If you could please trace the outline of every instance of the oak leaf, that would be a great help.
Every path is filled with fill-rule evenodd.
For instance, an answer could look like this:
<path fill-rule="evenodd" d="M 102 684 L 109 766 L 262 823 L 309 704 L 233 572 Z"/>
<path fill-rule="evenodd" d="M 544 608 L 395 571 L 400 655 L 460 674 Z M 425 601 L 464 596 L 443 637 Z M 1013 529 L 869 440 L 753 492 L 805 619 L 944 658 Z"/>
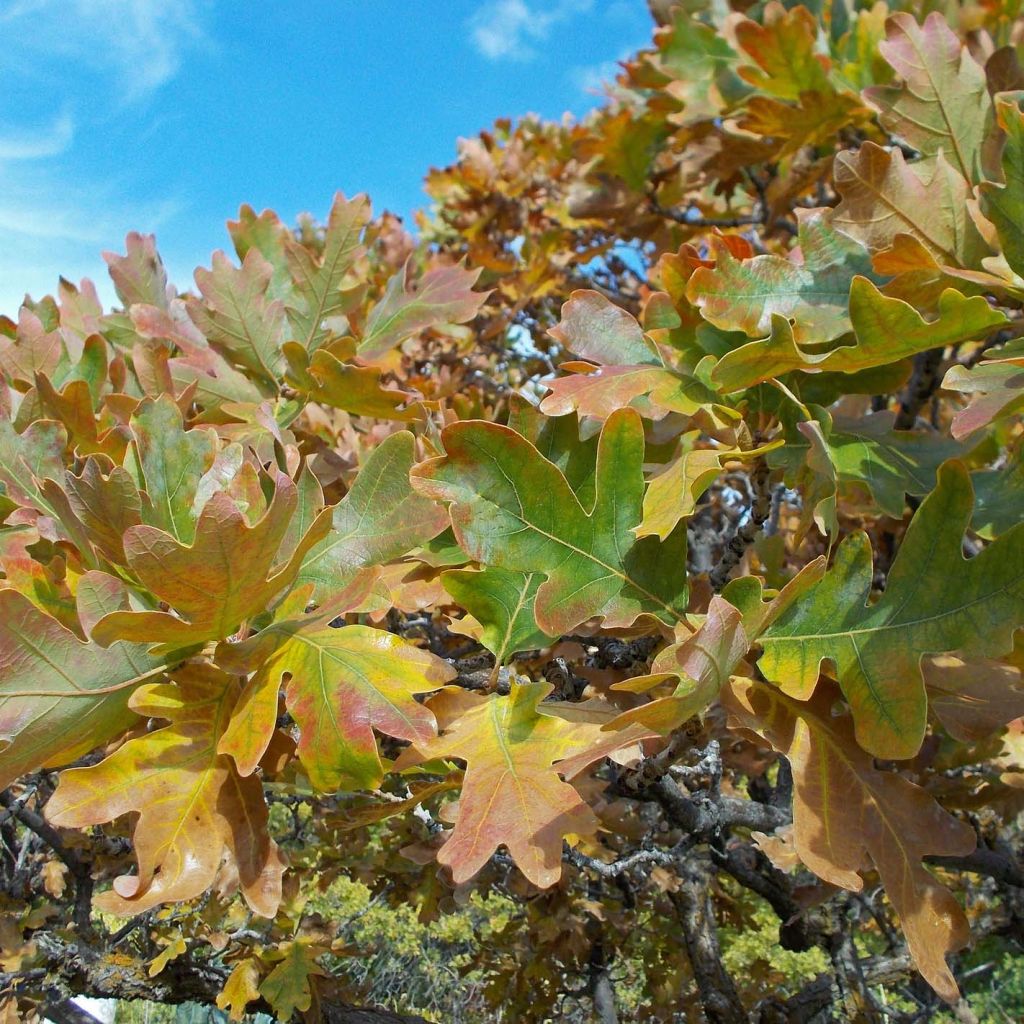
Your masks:
<path fill-rule="evenodd" d="M 59 827 L 84 828 L 130 814 L 138 814 L 132 837 L 139 873 L 116 878 L 113 889 L 96 897 L 97 907 L 122 916 L 135 915 L 162 903 L 194 899 L 214 884 L 226 855 L 234 863 L 243 895 L 254 912 L 272 918 L 280 900 L 284 864 L 267 831 L 267 811 L 259 779 L 239 777 L 230 758 L 217 752 L 217 745 L 238 695 L 238 680 L 210 665 L 192 664 L 175 672 L 175 683 L 148 685 L 136 691 L 128 703 L 137 714 L 168 720 L 169 725 L 128 741 L 96 766 L 66 770 L 46 809 L 50 821 Z"/>
<path fill-rule="evenodd" d="M 134 719 L 126 704 L 134 688 L 159 675 L 168 665 L 164 660 L 146 652 L 145 646 L 121 642 L 105 649 L 93 641 L 84 642 L 70 630 L 36 608 L 25 596 L 11 589 L 0 589 L 0 770 L 0 786 L 5 787 L 22 775 L 46 765 L 67 764 L 123 731 Z M 108 612 L 117 607 L 124 594 L 123 585 L 100 572 L 86 573 L 79 588 L 78 604 L 80 612 L 86 601 L 102 592 L 87 585 L 101 577 L 114 583 L 92 614 Z"/>
<path fill-rule="evenodd" d="M 183 647 L 228 637 L 242 622 L 265 610 L 268 604 L 292 584 L 308 550 L 329 532 L 330 512 L 319 514 L 284 564 L 277 564 L 278 553 L 297 505 L 296 485 L 282 472 L 273 474 L 274 495 L 264 516 L 251 525 L 230 495 L 220 491 L 208 501 L 197 521 L 194 542 L 186 546 L 164 531 L 145 525 L 130 527 L 124 540 L 127 563 L 136 579 L 179 614 L 163 611 L 116 611 L 102 618 L 93 633 L 101 644 L 126 639 L 172 647 Z"/>
<path fill-rule="evenodd" d="M 377 359 L 420 330 L 434 326 L 467 322 L 474 318 L 487 297 L 488 292 L 473 292 L 472 287 L 480 275 L 480 269 L 471 271 L 460 265 L 437 267 L 426 272 L 416 281 L 412 281 L 412 264 L 408 261 L 403 270 L 392 277 L 383 296 L 370 313 L 357 350 L 360 357 L 369 361 Z"/>
<path fill-rule="evenodd" d="M 1024 524 L 1019 524 L 969 561 L 963 558 L 960 545 L 974 506 L 970 478 L 962 464 L 952 460 L 940 467 L 937 488 L 925 499 L 913 519 L 889 573 L 885 593 L 873 605 L 868 603 L 872 587 L 871 546 L 865 533 L 852 534 L 839 547 L 833 567 L 812 590 L 789 607 L 759 638 L 764 652 L 759 664 L 767 679 L 777 682 L 786 694 L 806 701 L 814 691 L 822 661 L 829 660 L 852 711 L 858 744 L 876 756 L 895 759 L 914 757 L 920 747 L 926 726 L 927 700 L 921 673 L 921 656 L 958 651 L 967 656 L 997 656 L 1011 649 L 1013 630 L 1024 623 Z"/>
<path fill-rule="evenodd" d="M 901 84 L 874 86 L 865 91 L 865 97 L 879 112 L 882 125 L 926 157 L 935 158 L 941 151 L 968 183 L 976 181 L 980 172 L 982 148 L 987 130 L 991 104 L 984 71 L 938 11 L 930 13 L 921 27 L 907 12 L 897 12 L 886 21 L 886 39 L 879 44 L 879 51 L 902 78 Z"/>
<path fill-rule="evenodd" d="M 857 893 L 863 889 L 862 871 L 874 866 L 901 922 L 914 961 L 928 983 L 947 1001 L 955 1001 L 960 993 L 944 958 L 967 945 L 970 927 L 956 898 L 921 863 L 926 856 L 965 856 L 975 849 L 974 831 L 948 814 L 923 790 L 896 773 L 876 770 L 872 757 L 858 746 L 849 717 L 831 713 L 836 694 L 825 685 L 807 702 L 796 700 L 765 684 L 737 677 L 730 681 L 722 696 L 732 724 L 756 732 L 790 760 L 794 777 L 793 807 L 796 849 L 801 861 L 823 880 Z"/>
<path fill-rule="evenodd" d="M 547 646 L 553 638 L 538 628 L 534 615 L 534 605 L 537 591 L 544 580 L 544 574 L 537 572 L 528 573 L 491 566 L 480 570 L 452 570 L 441 574 L 442 585 L 458 604 L 468 612 L 471 620 L 461 619 L 458 624 L 459 631 L 471 634 L 495 655 L 496 665 L 503 665 L 514 653 Z"/>
<path fill-rule="evenodd" d="M 568 835 L 589 836 L 597 830 L 598 819 L 573 787 L 558 776 L 569 777 L 602 758 L 651 734 L 638 726 L 618 733 L 602 732 L 602 725 L 613 717 L 613 711 L 597 721 L 567 721 L 553 710 L 548 714 L 540 703 L 552 690 L 548 683 L 514 683 L 508 696 L 482 696 L 450 687 L 428 701 L 441 729 L 439 736 L 404 753 L 395 766 L 399 768 L 437 757 L 462 759 L 467 766 L 454 830 L 438 854 L 439 862 L 451 868 L 455 883 L 465 882 L 480 870 L 499 846 L 504 845 L 527 878 L 541 888 L 554 884 L 561 875 L 562 840 Z"/>
<path fill-rule="evenodd" d="M 278 715 L 278 694 L 284 686 L 285 703 L 299 729 L 297 752 L 314 788 L 331 793 L 342 787 L 372 789 L 379 786 L 384 774 L 373 730 L 411 742 L 427 742 L 436 732 L 434 717 L 425 705 L 414 700 L 415 695 L 438 689 L 453 678 L 456 671 L 441 659 L 386 631 L 358 625 L 330 627 L 323 612 L 302 615 L 309 590 L 302 588 L 282 607 L 279 619 L 243 644 L 222 645 L 218 652 L 219 662 L 233 671 L 253 671 L 219 743 L 219 752 L 231 754 L 242 776 L 253 774 L 272 737 Z"/>
<path fill-rule="evenodd" d="M 446 455 L 416 466 L 412 474 L 413 486 L 429 498 L 451 502 L 450 514 L 458 541 L 470 557 L 484 564 L 526 572 L 543 572 L 547 578 L 536 593 L 535 614 L 538 627 L 550 635 L 564 634 L 591 616 L 601 614 L 614 621 L 630 622 L 646 611 L 672 622 L 679 619 L 685 606 L 685 574 L 656 563 L 660 546 L 650 538 L 636 542 L 632 532 L 642 519 L 644 439 L 640 418 L 634 410 L 620 409 L 607 419 L 599 441 L 594 506 L 585 509 L 560 471 L 515 431 L 497 424 L 478 421 L 459 422 L 445 429 L 442 435 Z"/>
<path fill-rule="evenodd" d="M 390 561 L 429 541 L 445 528 L 449 519 L 441 507 L 417 493 L 410 484 L 409 475 L 415 461 L 415 442 L 412 433 L 401 431 L 389 436 L 375 447 L 361 467 L 349 491 L 331 512 L 331 531 L 308 551 L 298 575 L 297 584 L 314 583 L 314 599 L 319 600 L 345 585 L 359 569 Z"/>

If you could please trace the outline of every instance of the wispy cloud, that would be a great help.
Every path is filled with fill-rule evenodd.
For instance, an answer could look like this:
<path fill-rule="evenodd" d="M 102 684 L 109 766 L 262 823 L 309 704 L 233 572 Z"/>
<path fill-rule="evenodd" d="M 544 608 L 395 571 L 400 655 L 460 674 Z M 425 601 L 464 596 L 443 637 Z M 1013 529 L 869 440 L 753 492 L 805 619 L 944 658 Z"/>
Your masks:
<path fill-rule="evenodd" d="M 14 0 L 0 7 L 0 31 L 4 35 L 5 62 L 26 72 L 37 69 L 40 61 L 50 66 L 55 58 L 74 63 L 98 76 L 110 78 L 123 101 L 131 102 L 151 93 L 178 73 L 186 50 L 209 44 L 200 27 L 205 0 Z"/>
<path fill-rule="evenodd" d="M 182 69 L 191 52 L 212 46 L 202 29 L 207 0 L 0 0 L 0 35 L 4 40 L 4 60 L 0 70 L 0 88 L 23 98 L 24 107 L 8 103 L 0 123 L 0 229 L 5 243 L 0 249 L 0 312 L 11 314 L 27 292 L 37 297 L 54 290 L 60 275 L 73 279 L 95 275 L 104 299 L 113 295 L 101 272 L 100 249 L 119 247 L 128 229 L 157 230 L 183 211 L 185 204 L 173 191 L 149 199 L 138 187 L 137 166 L 127 160 L 117 172 L 85 173 L 77 142 L 92 146 L 103 127 L 129 115 L 141 132 L 158 114 L 149 112 L 148 101 Z"/>
<path fill-rule="evenodd" d="M 491 60 L 529 61 L 537 55 L 537 45 L 548 39 L 553 28 L 574 16 L 590 11 L 593 0 L 559 0 L 545 5 L 529 4 L 524 0 L 492 0 L 480 8 L 469 21 L 471 41 L 480 54 Z"/>

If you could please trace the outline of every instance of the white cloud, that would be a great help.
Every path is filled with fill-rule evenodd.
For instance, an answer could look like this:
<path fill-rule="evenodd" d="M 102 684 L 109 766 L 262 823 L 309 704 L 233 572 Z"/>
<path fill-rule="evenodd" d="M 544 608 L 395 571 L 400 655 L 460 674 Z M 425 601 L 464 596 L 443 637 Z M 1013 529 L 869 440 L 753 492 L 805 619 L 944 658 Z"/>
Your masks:
<path fill-rule="evenodd" d="M 179 72 L 185 51 L 209 44 L 200 26 L 201 9 L 206 0 L 14 0 L 0 7 L 0 31 L 4 36 L 5 62 L 27 73 L 35 73 L 40 60 L 50 65 L 55 57 L 77 65 L 111 81 L 125 103 L 135 101 L 151 93 Z"/>
<path fill-rule="evenodd" d="M 587 12 L 592 6 L 592 0 L 558 0 L 543 7 L 539 5 L 532 6 L 524 0 L 489 0 L 469 20 L 471 39 L 476 49 L 485 57 L 492 60 L 506 60 L 527 61 L 536 56 L 536 45 L 546 40 L 554 27 L 575 15 Z"/>
<path fill-rule="evenodd" d="M 111 120 L 128 116 L 139 125 L 140 137 L 158 114 L 147 116 L 145 102 L 180 71 L 188 55 L 198 47 L 210 48 L 199 17 L 212 0 L 0 0 L 0 36 L 4 41 L 4 59 L 0 69 L 0 89 L 11 95 L 33 95 L 33 111 L 7 103 L 0 124 L 0 263 L 0 312 L 12 315 L 26 292 L 36 297 L 55 290 L 59 275 L 72 279 L 93 276 L 104 300 L 114 298 L 99 253 L 104 249 L 121 249 L 127 230 L 156 231 L 184 209 L 184 201 L 172 192 L 151 198 L 138 192 L 135 166 L 128 160 L 117 174 L 84 172 L 76 146 L 78 136 L 95 138 Z M 39 114 L 48 108 L 57 112 L 47 118 Z"/>

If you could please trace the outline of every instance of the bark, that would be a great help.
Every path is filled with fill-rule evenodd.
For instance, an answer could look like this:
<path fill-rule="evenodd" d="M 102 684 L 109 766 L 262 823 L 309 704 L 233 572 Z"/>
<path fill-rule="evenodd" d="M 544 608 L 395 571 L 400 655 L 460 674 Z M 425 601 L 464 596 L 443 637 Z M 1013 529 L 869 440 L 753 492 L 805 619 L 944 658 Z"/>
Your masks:
<path fill-rule="evenodd" d="M 671 897 L 681 922 L 686 950 L 696 982 L 699 996 L 708 1024 L 747 1024 L 748 1016 L 731 977 L 723 964 L 712 906 L 707 873 L 694 864 L 686 866 L 680 873 L 681 886 Z"/>

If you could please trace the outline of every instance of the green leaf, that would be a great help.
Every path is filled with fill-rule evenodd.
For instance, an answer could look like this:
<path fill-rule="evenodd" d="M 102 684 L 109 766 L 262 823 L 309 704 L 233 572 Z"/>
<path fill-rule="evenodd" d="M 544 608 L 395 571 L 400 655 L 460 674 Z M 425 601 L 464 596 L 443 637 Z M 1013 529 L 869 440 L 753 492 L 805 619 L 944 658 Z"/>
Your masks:
<path fill-rule="evenodd" d="M 309 943 L 300 939 L 285 944 L 281 959 L 260 986 L 259 992 L 271 1005 L 278 1020 L 288 1021 L 293 1019 L 297 1011 L 309 1011 L 313 1001 L 312 977 L 323 976 L 325 972 L 316 964 L 316 953 Z"/>
<path fill-rule="evenodd" d="M 287 264 L 295 284 L 295 297 L 288 303 L 287 314 L 295 339 L 308 353 L 317 350 L 331 334 L 322 324 L 326 318 L 338 315 L 345 308 L 341 288 L 343 279 L 362 252 L 361 240 L 363 231 L 370 219 L 370 205 L 366 195 L 358 195 L 348 201 L 340 191 L 334 198 L 325 233 L 322 256 L 318 262 L 312 252 L 298 241 L 289 240 L 286 245 Z"/>
<path fill-rule="evenodd" d="M 412 473 L 413 486 L 426 496 L 448 502 L 455 534 L 470 557 L 484 564 L 547 576 L 537 593 L 535 609 L 538 626 L 551 635 L 563 634 L 598 613 L 613 621 L 632 622 L 641 612 L 651 612 L 670 622 L 680 619 L 686 604 L 685 563 L 674 562 L 675 550 L 657 563 L 662 547 L 648 539 L 635 543 L 632 531 L 642 519 L 644 436 L 640 418 L 634 410 L 621 409 L 608 418 L 599 441 L 594 506 L 588 513 L 562 473 L 519 434 L 499 424 L 471 421 L 453 424 L 442 433 L 446 455 L 417 466 Z"/>
<path fill-rule="evenodd" d="M 91 640 L 86 642 L 34 606 L 25 596 L 11 589 L 0 589 L 0 738 L 0 786 L 5 787 L 24 774 L 46 765 L 70 763 L 125 730 L 135 719 L 126 702 L 136 686 L 160 673 L 166 666 L 165 660 L 148 654 L 144 646 L 119 642 L 106 650 Z M 78 602 L 81 619 L 84 603 L 91 602 L 91 622 L 99 614 L 115 609 L 124 595 L 124 588 L 100 572 L 89 572 L 80 580 Z M 89 586 L 101 580 L 115 583 L 114 588 Z"/>
<path fill-rule="evenodd" d="M 235 268 L 223 252 L 214 252 L 212 269 L 198 268 L 195 273 L 196 282 L 205 301 L 192 300 L 187 303 L 188 313 L 212 345 L 220 349 L 232 361 L 245 368 L 258 378 L 275 385 L 279 382 L 284 365 L 281 347 L 286 338 L 286 324 L 283 304 L 278 300 L 270 300 L 266 294 L 274 270 L 256 248 L 250 248 L 240 268 Z"/>
<path fill-rule="evenodd" d="M 217 437 L 213 428 L 184 430 L 181 412 L 171 396 L 163 395 L 156 400 L 148 399 L 141 403 L 131 419 L 130 425 L 135 444 L 136 483 L 145 493 L 141 508 L 143 521 L 166 532 L 182 543 L 189 543 L 195 534 L 196 516 L 194 505 L 202 476 L 212 467 L 217 449 Z"/>
<path fill-rule="evenodd" d="M 999 127 L 1006 136 L 1001 160 L 1003 183 L 984 181 L 978 187 L 981 211 L 995 225 L 1006 262 L 1017 275 L 1024 275 L 1024 233 L 1020 230 L 1024 220 L 1024 114 L 1019 107 L 1017 98 L 997 97 L 995 105 Z"/>
<path fill-rule="evenodd" d="M 1020 522 L 1024 501 L 1024 461 L 1017 459 L 1008 467 L 996 470 L 984 470 L 970 474 L 975 495 L 975 507 L 971 525 L 973 530 L 986 539 L 992 539 L 1010 530 Z"/>
<path fill-rule="evenodd" d="M 402 271 L 392 277 L 383 296 L 369 315 L 363 336 L 358 347 L 358 355 L 367 360 L 376 360 L 419 331 L 432 326 L 466 322 L 474 318 L 489 293 L 471 291 L 480 274 L 480 269 L 471 271 L 460 265 L 439 267 L 428 271 L 416 282 L 411 280 L 412 265 L 409 261 Z"/>
<path fill-rule="evenodd" d="M 826 210 L 798 210 L 800 248 L 804 258 L 802 263 L 771 254 L 737 260 L 722 241 L 714 241 L 716 264 L 713 269 L 701 266 L 694 271 L 687 288 L 687 298 L 702 310 L 703 317 L 722 330 L 740 330 L 752 337 L 764 337 L 772 328 L 772 316 L 779 315 L 792 320 L 795 339 L 819 342 L 829 341 L 849 331 L 848 300 L 851 282 L 855 275 L 874 277 L 869 254 L 862 245 L 841 231 Z"/>
<path fill-rule="evenodd" d="M 834 422 L 825 410 L 816 410 L 828 459 L 838 475 L 839 483 L 860 483 L 868 489 L 883 512 L 895 518 L 903 517 L 906 494 L 922 496 L 934 489 L 937 470 L 942 463 L 965 454 L 965 446 L 940 434 L 926 431 L 897 431 L 893 429 L 895 414 L 882 411 L 858 420 L 842 419 Z M 808 446 L 789 442 L 784 448 L 771 454 L 770 464 L 785 466 L 788 473 L 787 480 L 794 479 L 808 455 Z"/>
<path fill-rule="evenodd" d="M 902 79 L 901 85 L 871 87 L 865 91 L 865 98 L 879 110 L 881 122 L 888 130 L 927 157 L 934 159 L 941 151 L 968 183 L 980 177 L 981 158 L 991 107 L 985 73 L 940 13 L 932 11 L 920 27 L 910 13 L 894 13 L 886 22 L 887 38 L 878 45 L 881 53 Z"/>
<path fill-rule="evenodd" d="M 472 616 L 481 627 L 478 638 L 495 656 L 497 664 L 502 665 L 517 652 L 546 646 L 553 638 L 538 628 L 534 616 L 534 604 L 537 591 L 544 580 L 543 573 L 526 573 L 492 566 L 481 570 L 454 570 L 441 573 L 442 584 L 455 601 Z"/>
<path fill-rule="evenodd" d="M 299 727 L 298 753 L 314 787 L 326 793 L 345 788 L 373 789 L 381 784 L 383 770 L 373 730 L 410 742 L 426 742 L 437 733 L 434 716 L 413 696 L 440 688 L 457 674 L 447 663 L 386 631 L 356 625 L 334 628 L 326 624 L 322 615 L 303 616 L 300 609 L 290 609 L 295 617 L 284 617 L 243 644 L 222 646 L 218 653 L 221 663 L 235 671 L 256 671 L 241 697 L 218 749 L 232 755 L 243 777 L 253 773 L 272 738 L 278 715 L 278 694 L 284 682 L 285 703 Z"/>
<path fill-rule="evenodd" d="M 927 350 L 975 340 L 1008 323 L 1006 316 L 994 308 L 981 296 L 966 297 L 954 289 L 945 289 L 939 298 L 938 318 L 928 322 L 914 307 L 898 298 L 887 297 L 867 278 L 857 276 L 851 280 L 849 295 L 849 313 L 857 344 L 842 344 L 826 351 L 802 348 L 796 341 L 788 321 L 780 317 L 773 317 L 771 334 L 765 339 L 748 343 L 725 354 L 712 369 L 711 380 L 726 392 L 733 392 L 792 371 L 854 373 L 889 364 Z"/>
<path fill-rule="evenodd" d="M 321 601 L 333 591 L 344 586 L 359 569 L 384 563 L 403 555 L 442 532 L 449 522 L 444 510 L 417 493 L 410 484 L 409 475 L 415 460 L 415 442 L 412 433 L 402 431 L 391 435 L 373 450 L 361 468 L 349 492 L 333 510 L 330 533 L 310 550 L 303 563 L 297 579 L 298 584 L 314 583 L 314 600 Z"/>
<path fill-rule="evenodd" d="M 961 463 L 953 461 L 940 468 L 937 488 L 925 499 L 911 523 L 888 576 L 885 592 L 875 604 L 868 604 L 873 578 L 870 540 L 860 531 L 840 545 L 832 569 L 807 595 L 793 605 L 762 635 L 761 671 L 786 693 L 806 701 L 814 690 L 822 661 L 830 661 L 853 713 L 858 743 L 875 756 L 897 759 L 913 757 L 921 746 L 927 718 L 927 702 L 919 664 L 923 655 L 957 651 L 966 656 L 998 656 L 1011 649 L 1013 630 L 1024 623 L 1024 523 L 1017 526 L 970 560 L 964 560 L 960 546 L 974 506 L 970 478 Z"/>
<path fill-rule="evenodd" d="M 359 366 L 345 361 L 327 347 L 318 349 L 311 357 L 297 342 L 287 342 L 283 350 L 288 363 L 288 383 L 305 393 L 305 400 L 341 409 L 354 415 L 405 421 L 415 418 L 415 411 L 400 408 L 415 398 L 414 394 L 383 386 L 380 368 Z"/>

